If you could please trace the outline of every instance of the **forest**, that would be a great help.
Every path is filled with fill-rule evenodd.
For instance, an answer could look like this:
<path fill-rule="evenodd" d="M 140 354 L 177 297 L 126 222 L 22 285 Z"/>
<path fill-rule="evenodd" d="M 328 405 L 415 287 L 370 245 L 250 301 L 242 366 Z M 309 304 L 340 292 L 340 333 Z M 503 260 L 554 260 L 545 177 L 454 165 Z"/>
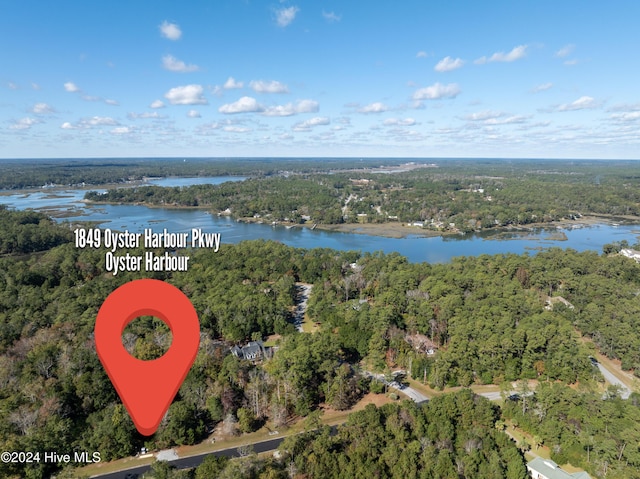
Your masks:
<path fill-rule="evenodd" d="M 398 165 L 404 161 L 395 159 L 378 159 L 362 161 L 346 158 L 298 159 L 274 158 L 192 158 L 186 159 L 178 158 L 99 158 L 97 159 L 22 159 L 18 160 L 6 159 L 0 160 L 0 189 L 14 190 L 30 188 L 39 188 L 45 185 L 72 186 L 118 184 L 125 184 L 142 180 L 147 177 L 158 177 L 179 176 L 184 177 L 237 175 L 258 177 L 267 176 L 290 170 L 306 173 L 336 169 L 375 167 L 382 165 Z"/>
<path fill-rule="evenodd" d="M 440 160 L 435 167 L 385 174 L 365 170 L 331 171 L 286 170 L 252 177 L 245 181 L 212 185 L 166 188 L 155 186 L 139 186 L 110 189 L 106 194 L 89 191 L 84 198 L 93 202 L 136 203 L 169 207 L 204 207 L 221 214 L 228 214 L 237 219 L 258 218 L 271 222 L 288 222 L 294 224 L 388 223 L 417 224 L 426 229 L 443 232 L 469 232 L 490 229 L 575 220 L 586 215 L 604 215 L 616 217 L 640 217 L 640 179 L 631 163 L 625 162 L 562 162 L 489 160 L 468 164 L 461 160 Z"/>
<path fill-rule="evenodd" d="M 92 336 L 97 309 L 112 290 L 143 273 L 110 274 L 105 269 L 103 249 L 74 249 L 69 230 L 35 214 L 3 210 L 3 225 L 10 229 L 28 225 L 42 231 L 0 258 L 0 449 L 5 450 L 98 450 L 105 461 L 134 454 L 143 445 L 152 450 L 202 441 L 216 425 L 237 434 L 253 431 L 267 423 L 278 428 L 297 418 L 310 417 L 323 403 L 337 410 L 347 410 L 365 393 L 380 389 L 363 371 L 387 372 L 398 368 L 437 389 L 528 380 L 538 384 L 534 398 L 498 408 L 466 394 L 431 401 L 424 411 L 412 405 L 395 405 L 354 415 L 334 437 L 322 429 L 288 442 L 284 451 L 311 451 L 279 463 L 254 460 L 207 464 L 221 471 L 247 467 L 243 477 L 282 477 L 290 467 L 314 472 L 315 477 L 333 477 L 336 465 L 321 454 L 323 447 L 335 452 L 340 467 L 391 478 L 399 471 L 421 478 L 419 471 L 432 471 L 426 477 L 487 477 L 499 470 L 504 477 L 521 477 L 524 461 L 504 435 L 493 432 L 500 420 L 513 421 L 551 448 L 554 461 L 578 463 L 596 477 L 631 478 L 640 468 L 639 402 L 634 394 L 627 402 L 601 387 L 602 378 L 589 359 L 595 348 L 637 374 L 640 370 L 640 338 L 639 315 L 640 265 L 617 254 L 551 249 L 536 254 L 460 257 L 447 264 L 410 264 L 402 255 L 293 248 L 274 242 L 252 241 L 222 246 L 219 252 L 193 249 L 188 272 L 143 274 L 171 282 L 187 294 L 200 316 L 202 339 L 197 359 L 156 435 L 146 438 L 137 433 L 98 360 Z M 137 358 L 158 357 L 168 333 L 141 317 L 125 333 L 123 340 Z M 280 335 L 274 358 L 258 363 L 240 360 L 229 353 L 232 345 Z M 291 322 L 297 282 L 314 284 L 307 314 L 318 326 L 317 333 L 297 333 Z M 0 477 L 45 477 L 59 470 L 56 464 L 7 465 L 0 470 Z M 377 450 L 375 461 L 357 439 L 364 426 Z M 415 347 L 414 337 L 427 337 L 435 350 L 435 355 Z M 402 454 L 390 456 L 392 437 L 407 444 Z M 547 296 L 564 298 L 572 307 L 558 302 L 546 309 Z M 40 240 L 53 232 L 57 240 L 51 243 Z"/>

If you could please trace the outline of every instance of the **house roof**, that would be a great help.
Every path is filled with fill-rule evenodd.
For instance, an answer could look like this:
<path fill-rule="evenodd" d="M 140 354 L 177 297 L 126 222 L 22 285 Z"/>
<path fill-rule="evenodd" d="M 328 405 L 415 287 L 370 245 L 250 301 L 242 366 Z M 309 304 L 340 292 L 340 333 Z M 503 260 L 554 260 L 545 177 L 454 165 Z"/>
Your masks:
<path fill-rule="evenodd" d="M 527 463 L 527 468 L 535 471 L 543 475 L 549 479 L 591 479 L 591 476 L 586 472 L 582 471 L 571 474 L 561 469 L 554 461 L 538 457 Z"/>

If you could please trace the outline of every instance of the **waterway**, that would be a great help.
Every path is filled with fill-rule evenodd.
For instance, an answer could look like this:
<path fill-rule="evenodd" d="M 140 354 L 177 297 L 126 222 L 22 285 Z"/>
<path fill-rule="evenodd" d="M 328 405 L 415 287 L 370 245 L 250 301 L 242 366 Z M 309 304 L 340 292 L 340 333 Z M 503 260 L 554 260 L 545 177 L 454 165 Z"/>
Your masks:
<path fill-rule="evenodd" d="M 200 228 L 204 231 L 220 233 L 223 244 L 236 243 L 244 240 L 259 239 L 275 240 L 294 247 L 311 248 L 321 247 L 343 250 L 398 252 L 414 262 L 444 263 L 457 256 L 474 256 L 485 254 L 514 253 L 518 254 L 527 253 L 534 254 L 542 249 L 553 247 L 572 248 L 579 251 L 592 250 L 601 253 L 603 244 L 625 240 L 632 244 L 636 243 L 640 236 L 640 225 L 622 225 L 602 224 L 560 230 L 567 236 L 565 241 L 559 240 L 556 228 L 506 234 L 473 234 L 428 238 L 413 236 L 398 239 L 359 234 L 340 233 L 306 228 L 243 223 L 224 216 L 220 217 L 202 209 L 175 209 L 153 208 L 137 205 L 108 205 L 86 204 L 82 202 L 86 189 L 53 189 L 27 193 L 0 195 L 0 203 L 17 209 L 64 210 L 65 216 L 58 221 L 94 221 L 100 223 L 100 227 L 141 233 L 147 227 L 159 232 L 166 228 L 170 233 L 188 232 L 193 228 Z M 218 184 L 227 181 L 239 181 L 245 179 L 238 177 L 210 177 L 206 178 L 166 178 L 148 181 L 161 186 L 185 186 L 204 183 Z"/>

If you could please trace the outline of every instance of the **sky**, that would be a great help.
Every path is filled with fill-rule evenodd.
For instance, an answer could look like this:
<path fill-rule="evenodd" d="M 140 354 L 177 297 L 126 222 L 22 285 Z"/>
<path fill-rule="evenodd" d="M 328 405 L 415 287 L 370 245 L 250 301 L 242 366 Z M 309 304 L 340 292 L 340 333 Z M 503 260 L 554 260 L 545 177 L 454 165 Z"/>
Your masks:
<path fill-rule="evenodd" d="M 607 2 L 586 0 L 489 1 L 317 1 L 197 0 L 73 1 L 0 0 L 0 158 L 181 157 L 414 157 L 565 158 L 640 159 L 640 2 L 629 0 Z"/>

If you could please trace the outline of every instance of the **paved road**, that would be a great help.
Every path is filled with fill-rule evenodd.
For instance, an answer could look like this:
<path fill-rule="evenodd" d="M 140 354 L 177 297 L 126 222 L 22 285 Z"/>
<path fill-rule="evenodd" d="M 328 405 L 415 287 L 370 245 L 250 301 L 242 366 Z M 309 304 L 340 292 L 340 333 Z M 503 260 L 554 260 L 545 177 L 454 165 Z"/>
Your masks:
<path fill-rule="evenodd" d="M 620 386 L 620 394 L 622 399 L 628 399 L 632 391 L 619 379 L 599 362 L 597 362 L 597 366 L 600 371 L 604 377 L 606 381 L 613 385 Z"/>
<path fill-rule="evenodd" d="M 168 461 L 171 465 L 179 469 L 194 468 L 201 464 L 205 457 L 209 455 L 232 457 L 241 457 L 237 447 L 226 449 L 189 457 Z M 106 474 L 91 476 L 92 478 L 109 479 L 133 479 L 137 478 L 151 469 L 149 465 L 145 465 L 115 472 Z M 250 445 L 255 453 L 260 453 L 275 450 L 285 438 L 283 436 L 278 438 L 255 443 Z"/>
<path fill-rule="evenodd" d="M 300 283 L 296 283 L 297 297 L 296 299 L 297 303 L 296 309 L 294 313 L 294 323 L 298 332 L 303 332 L 302 324 L 304 320 L 304 316 L 307 308 L 307 302 L 313 285 Z"/>

